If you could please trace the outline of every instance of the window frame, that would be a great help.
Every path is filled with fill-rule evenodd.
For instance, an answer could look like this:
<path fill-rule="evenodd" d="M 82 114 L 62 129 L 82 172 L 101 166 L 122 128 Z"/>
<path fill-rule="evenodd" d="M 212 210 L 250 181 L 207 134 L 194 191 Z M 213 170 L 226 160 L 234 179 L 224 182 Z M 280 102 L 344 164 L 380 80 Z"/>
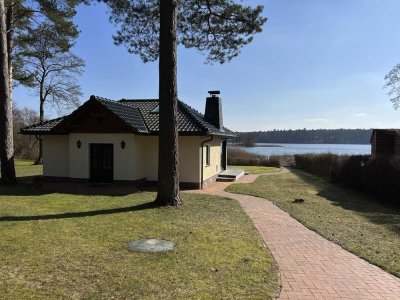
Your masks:
<path fill-rule="evenodd" d="M 206 167 L 211 165 L 211 148 L 210 144 L 206 144 L 205 146 L 206 150 L 205 153 L 206 151 L 205 158 L 205 165 Z"/>

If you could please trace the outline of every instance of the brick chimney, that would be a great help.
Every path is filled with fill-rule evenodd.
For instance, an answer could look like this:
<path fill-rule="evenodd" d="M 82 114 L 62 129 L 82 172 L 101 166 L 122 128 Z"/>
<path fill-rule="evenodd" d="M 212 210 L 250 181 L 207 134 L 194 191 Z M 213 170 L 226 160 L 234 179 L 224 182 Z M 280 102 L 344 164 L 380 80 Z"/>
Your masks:
<path fill-rule="evenodd" d="M 218 95 L 220 94 L 220 91 L 209 91 L 210 96 L 206 98 L 205 119 L 207 121 L 216 127 L 222 130 L 223 126 L 222 106 L 222 102 Z"/>

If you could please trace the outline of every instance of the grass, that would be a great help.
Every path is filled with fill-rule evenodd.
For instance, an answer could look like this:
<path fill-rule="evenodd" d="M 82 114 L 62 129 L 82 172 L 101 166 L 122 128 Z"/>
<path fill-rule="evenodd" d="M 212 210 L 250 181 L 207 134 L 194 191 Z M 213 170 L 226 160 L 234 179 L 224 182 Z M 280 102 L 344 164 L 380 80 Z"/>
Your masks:
<path fill-rule="evenodd" d="M 15 164 L 16 172 L 17 177 L 27 177 L 41 175 L 43 171 L 43 165 L 33 165 L 33 162 L 30 160 L 15 160 Z"/>
<path fill-rule="evenodd" d="M 400 277 L 400 210 L 386 207 L 374 201 L 372 197 L 362 193 L 336 186 L 318 177 L 299 171 L 295 171 L 290 173 L 273 176 L 260 177 L 252 184 L 236 184 L 228 187 L 226 191 L 263 197 L 270 200 L 309 228 L 317 232 L 326 238 L 340 245 L 344 248 L 395 275 Z M 305 203 L 291 203 L 298 198 L 304 199 Z"/>
<path fill-rule="evenodd" d="M 274 167 L 256 166 L 228 166 L 228 168 L 236 168 L 244 170 L 247 172 L 254 174 L 275 173 L 276 172 L 278 172 L 282 170 L 279 168 Z"/>
<path fill-rule="evenodd" d="M 128 193 L 123 189 L 116 189 L 110 194 L 108 187 L 92 187 L 93 191 L 90 195 L 81 193 L 78 185 L 72 185 L 64 194 L 47 188 L 37 189 L 27 185 L 0 186 L 0 277 L 0 299 L 82 299 L 112 299 L 132 299 L 241 298 L 264 299 L 277 297 L 279 287 L 277 268 L 270 254 L 265 248 L 252 223 L 236 201 L 204 195 L 183 194 L 184 205 L 178 208 L 156 208 L 151 204 L 156 194 L 149 192 Z M 129 253 L 126 248 L 128 241 L 144 238 L 163 238 L 177 243 L 174 251 L 160 254 L 143 254 Z M 38 175 L 38 173 L 23 162 L 18 162 L 18 174 Z"/>

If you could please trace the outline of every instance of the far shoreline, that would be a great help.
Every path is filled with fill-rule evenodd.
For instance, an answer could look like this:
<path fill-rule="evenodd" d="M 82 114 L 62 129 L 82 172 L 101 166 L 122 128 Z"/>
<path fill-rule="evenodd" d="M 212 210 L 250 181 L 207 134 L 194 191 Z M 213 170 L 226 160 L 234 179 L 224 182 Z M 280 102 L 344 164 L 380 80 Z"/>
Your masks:
<path fill-rule="evenodd" d="M 287 145 L 344 145 L 365 146 L 370 146 L 369 142 L 364 144 L 356 143 L 303 143 L 305 142 L 299 143 L 287 143 L 281 142 L 283 143 L 255 143 L 251 146 L 243 144 L 239 144 L 231 143 L 233 144 L 228 144 L 229 147 L 233 147 L 254 148 L 261 147 L 270 148 L 277 148 L 284 147 Z"/>

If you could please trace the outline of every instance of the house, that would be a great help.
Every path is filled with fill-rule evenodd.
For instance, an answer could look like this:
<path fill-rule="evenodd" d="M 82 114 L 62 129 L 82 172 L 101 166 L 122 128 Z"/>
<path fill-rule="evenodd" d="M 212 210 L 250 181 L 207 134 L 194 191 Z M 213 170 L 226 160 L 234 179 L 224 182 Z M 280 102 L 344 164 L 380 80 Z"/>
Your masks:
<path fill-rule="evenodd" d="M 140 183 L 144 181 L 156 183 L 158 175 L 158 143 L 159 121 L 159 100 L 137 99 L 133 100 L 125 99 L 115 101 L 92 95 L 89 100 L 69 115 L 20 129 L 22 134 L 41 136 L 43 141 L 43 174 L 45 179 L 54 180 L 74 180 L 96 182 L 123 182 Z M 227 139 L 235 137 L 235 133 L 223 127 L 222 108 L 221 100 L 218 96 L 219 91 L 211 92 L 206 101 L 206 107 L 204 115 L 182 102 L 178 101 L 179 159 L 181 187 L 201 188 L 215 180 L 220 172 L 227 168 Z"/>
<path fill-rule="evenodd" d="M 372 133 L 371 140 L 371 152 L 373 156 L 390 155 L 396 155 L 400 154 L 400 129 L 374 129 Z"/>

